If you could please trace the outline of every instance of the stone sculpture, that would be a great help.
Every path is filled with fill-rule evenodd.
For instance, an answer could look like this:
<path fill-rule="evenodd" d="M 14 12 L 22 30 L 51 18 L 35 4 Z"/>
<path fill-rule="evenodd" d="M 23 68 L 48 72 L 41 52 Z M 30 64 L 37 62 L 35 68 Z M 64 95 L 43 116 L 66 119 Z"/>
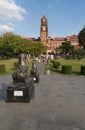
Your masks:
<path fill-rule="evenodd" d="M 26 61 L 26 54 L 22 52 L 22 53 L 19 54 L 19 58 L 17 68 L 15 72 L 14 71 L 12 75 L 13 81 L 13 82 L 9 84 L 8 88 L 7 89 L 7 102 L 30 102 L 31 98 L 34 98 L 34 89 L 33 78 L 29 76 L 28 71 L 28 65 Z"/>
<path fill-rule="evenodd" d="M 33 77 L 34 81 L 34 82 L 39 83 L 39 78 L 40 80 L 39 75 L 37 67 L 37 64 L 35 59 L 33 59 L 32 64 L 32 70 L 30 72 L 30 77 Z"/>
<path fill-rule="evenodd" d="M 26 61 L 26 55 L 24 53 L 20 53 L 22 54 L 19 54 L 19 59 L 17 67 L 17 69 L 12 75 L 14 83 L 15 82 L 21 82 L 19 81 L 23 82 L 27 82 L 26 81 L 28 78 L 28 65 Z"/>

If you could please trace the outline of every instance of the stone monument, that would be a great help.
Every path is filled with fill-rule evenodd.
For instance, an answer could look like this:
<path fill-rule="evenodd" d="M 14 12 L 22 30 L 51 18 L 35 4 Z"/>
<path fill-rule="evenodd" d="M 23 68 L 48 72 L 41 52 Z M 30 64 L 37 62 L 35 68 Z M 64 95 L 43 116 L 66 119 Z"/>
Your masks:
<path fill-rule="evenodd" d="M 30 77 L 33 77 L 33 79 L 35 83 L 39 83 L 39 78 L 40 80 L 39 75 L 37 67 L 37 64 L 35 59 L 33 59 L 32 64 L 32 68 L 30 72 Z"/>
<path fill-rule="evenodd" d="M 22 51 L 19 55 L 19 58 L 17 68 L 15 72 L 14 71 L 12 75 L 13 81 L 13 82 L 9 84 L 8 88 L 7 89 L 7 102 L 30 102 L 31 99 L 34 98 L 34 89 L 33 78 L 29 76 L 28 71 L 28 65 L 26 61 L 26 54 L 23 52 Z"/>

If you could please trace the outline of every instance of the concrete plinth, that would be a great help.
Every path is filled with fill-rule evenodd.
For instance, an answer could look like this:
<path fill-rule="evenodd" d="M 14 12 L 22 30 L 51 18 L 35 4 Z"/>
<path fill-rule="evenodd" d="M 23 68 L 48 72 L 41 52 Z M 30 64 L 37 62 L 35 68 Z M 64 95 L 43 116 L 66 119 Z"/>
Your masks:
<path fill-rule="evenodd" d="M 8 86 L 7 91 L 7 100 L 5 101 L 10 102 L 30 102 L 31 99 L 34 98 L 34 94 L 35 92 L 33 83 L 33 79 L 31 79 L 30 78 L 29 83 L 30 84 L 21 82 L 16 83 L 12 83 Z"/>

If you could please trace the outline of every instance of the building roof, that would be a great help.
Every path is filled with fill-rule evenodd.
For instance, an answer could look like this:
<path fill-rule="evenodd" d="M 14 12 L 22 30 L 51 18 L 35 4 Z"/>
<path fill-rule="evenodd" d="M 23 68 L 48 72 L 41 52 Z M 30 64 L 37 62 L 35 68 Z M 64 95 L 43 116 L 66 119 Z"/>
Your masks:
<path fill-rule="evenodd" d="M 76 39 L 77 37 L 77 35 L 74 35 L 70 36 L 70 39 Z"/>
<path fill-rule="evenodd" d="M 55 40 L 53 41 L 63 41 L 67 38 L 65 37 L 57 37 L 53 39 Z"/>
<path fill-rule="evenodd" d="M 25 38 L 26 40 L 35 41 L 36 39 L 32 37 L 28 38 Z"/>
<path fill-rule="evenodd" d="M 55 36 L 54 41 L 64 41 L 69 38 L 70 39 L 77 39 L 77 34 L 76 36 L 75 34 L 70 36 L 64 37 L 56 37 Z"/>

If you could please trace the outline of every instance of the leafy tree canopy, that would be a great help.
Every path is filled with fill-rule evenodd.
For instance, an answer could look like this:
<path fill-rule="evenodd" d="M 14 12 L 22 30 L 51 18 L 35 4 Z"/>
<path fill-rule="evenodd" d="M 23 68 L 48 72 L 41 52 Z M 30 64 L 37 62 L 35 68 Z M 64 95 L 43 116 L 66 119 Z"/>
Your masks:
<path fill-rule="evenodd" d="M 85 46 L 85 27 L 79 32 L 78 36 L 79 44 Z"/>
<path fill-rule="evenodd" d="M 71 45 L 71 42 L 63 42 L 61 46 L 58 48 L 61 50 L 62 54 L 65 54 L 70 53 L 74 50 L 74 46 Z"/>
<path fill-rule="evenodd" d="M 46 49 L 46 45 L 45 47 L 44 44 L 40 42 L 32 42 L 30 49 L 32 50 L 30 50 L 31 54 L 35 54 L 33 55 L 38 56 L 42 53 L 46 53 L 47 47 Z"/>
<path fill-rule="evenodd" d="M 0 54 L 1 54 L 5 56 L 9 57 L 15 54 L 17 54 L 21 51 L 19 50 L 24 50 L 25 53 L 29 53 L 28 52 L 30 44 L 31 41 L 29 41 L 20 36 L 10 33 L 11 34 L 4 34 L 1 36 L 0 37 Z"/>
<path fill-rule="evenodd" d="M 4 34 L 1 36 L 0 37 L 0 54 L 5 55 L 3 56 L 11 57 L 12 55 L 19 54 L 20 50 L 22 50 L 26 53 L 28 54 L 32 54 L 37 56 L 42 53 L 46 52 L 46 48 L 43 43 L 39 42 L 35 41 L 37 42 L 33 42 L 26 39 L 20 36 L 10 33 L 11 34 Z"/>

